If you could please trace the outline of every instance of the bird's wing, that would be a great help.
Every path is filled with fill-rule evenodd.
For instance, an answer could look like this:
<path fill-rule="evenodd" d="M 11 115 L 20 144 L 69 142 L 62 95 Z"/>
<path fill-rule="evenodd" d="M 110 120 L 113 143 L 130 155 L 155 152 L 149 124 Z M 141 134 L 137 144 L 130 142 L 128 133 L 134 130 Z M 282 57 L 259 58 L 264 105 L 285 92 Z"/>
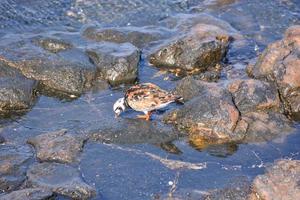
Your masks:
<path fill-rule="evenodd" d="M 153 84 L 149 83 L 143 83 L 145 84 L 141 84 L 134 86 L 127 90 L 126 95 L 125 93 L 125 98 L 129 106 L 135 110 L 139 111 L 152 110 L 156 109 L 162 105 L 172 102 L 176 99 L 176 96 L 164 90 Z"/>

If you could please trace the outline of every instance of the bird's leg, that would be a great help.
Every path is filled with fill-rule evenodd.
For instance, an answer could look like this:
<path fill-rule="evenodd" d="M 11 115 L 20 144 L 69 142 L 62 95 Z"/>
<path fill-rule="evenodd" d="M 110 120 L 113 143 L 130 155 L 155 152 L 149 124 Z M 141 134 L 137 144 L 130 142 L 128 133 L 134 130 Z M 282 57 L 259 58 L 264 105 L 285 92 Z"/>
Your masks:
<path fill-rule="evenodd" d="M 146 119 L 144 120 L 149 121 L 151 117 L 152 111 L 148 111 L 145 115 L 137 115 L 137 118 L 142 119 Z"/>

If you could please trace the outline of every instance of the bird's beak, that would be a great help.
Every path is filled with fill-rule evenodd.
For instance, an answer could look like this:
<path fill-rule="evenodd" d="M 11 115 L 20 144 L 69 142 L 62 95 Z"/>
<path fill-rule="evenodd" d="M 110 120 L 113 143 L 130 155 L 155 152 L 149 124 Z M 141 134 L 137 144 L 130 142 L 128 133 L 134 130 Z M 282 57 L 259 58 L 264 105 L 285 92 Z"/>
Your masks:
<path fill-rule="evenodd" d="M 119 116 L 119 114 L 115 114 L 115 118 L 118 118 Z"/>

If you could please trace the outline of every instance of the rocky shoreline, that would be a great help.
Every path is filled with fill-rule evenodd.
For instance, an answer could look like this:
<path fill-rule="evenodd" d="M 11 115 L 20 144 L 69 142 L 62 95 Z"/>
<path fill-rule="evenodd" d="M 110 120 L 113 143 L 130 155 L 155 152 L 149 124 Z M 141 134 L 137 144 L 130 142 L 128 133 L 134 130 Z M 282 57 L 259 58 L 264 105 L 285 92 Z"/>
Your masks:
<path fill-rule="evenodd" d="M 0 200 L 16 199 L 34 199 L 39 200 L 53 198 L 60 195 L 73 199 L 93 199 L 97 195 L 97 189 L 85 180 L 78 166 L 81 154 L 87 141 L 102 143 L 125 144 L 149 143 L 160 147 L 171 154 L 180 154 L 180 150 L 171 143 L 180 137 L 186 138 L 192 145 L 205 148 L 210 145 L 261 143 L 292 134 L 296 131 L 295 124 L 300 112 L 300 60 L 300 26 L 292 26 L 287 29 L 282 39 L 270 44 L 254 62 L 248 64 L 238 77 L 227 77 L 225 82 L 220 80 L 226 70 L 228 50 L 243 48 L 247 43 L 243 35 L 230 26 L 227 22 L 208 15 L 197 17 L 177 15 L 162 22 L 170 25 L 175 20 L 177 25 L 169 26 L 122 27 L 104 28 L 93 26 L 86 27 L 80 32 L 54 32 L 19 34 L 9 34 L 2 37 L 0 44 L 0 116 L 4 118 L 17 113 L 23 115 L 31 110 L 40 96 L 57 97 L 73 101 L 92 91 L 105 91 L 121 87 L 125 84 L 135 84 L 139 79 L 139 73 L 142 62 L 149 62 L 154 69 L 166 71 L 178 79 L 174 92 L 183 97 L 185 104 L 164 113 L 160 119 L 149 122 L 126 119 L 119 120 L 114 127 L 108 124 L 104 127 L 87 130 L 83 133 L 78 131 L 59 130 L 40 133 L 27 139 L 23 145 L 6 142 L 5 136 L 0 135 Z M 191 199 L 246 199 L 250 200 L 297 199 L 300 195 L 300 160 L 292 160 L 280 159 L 267 168 L 266 173 L 258 176 L 252 182 L 247 179 L 233 180 L 233 184 L 221 189 L 209 190 L 200 195 L 190 190 Z M 173 195 L 161 199 L 187 199 L 178 191 Z"/>

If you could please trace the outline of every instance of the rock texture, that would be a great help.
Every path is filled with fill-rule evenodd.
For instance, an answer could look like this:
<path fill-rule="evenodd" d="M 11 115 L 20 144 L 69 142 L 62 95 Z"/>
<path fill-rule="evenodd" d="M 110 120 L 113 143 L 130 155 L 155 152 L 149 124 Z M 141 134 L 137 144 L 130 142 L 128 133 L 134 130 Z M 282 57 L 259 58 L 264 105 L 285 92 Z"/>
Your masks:
<path fill-rule="evenodd" d="M 0 196 L 0 200 L 46 200 L 50 198 L 53 194 L 50 190 L 38 188 L 30 188 L 28 189 L 24 189 L 11 192 L 11 193 Z"/>
<path fill-rule="evenodd" d="M 36 150 L 37 152 L 37 158 L 41 161 L 52 161 L 64 163 L 71 163 L 77 160 L 79 153 L 82 149 L 83 144 L 84 140 L 82 138 L 76 137 L 66 133 L 67 132 L 63 130 L 61 131 L 53 132 L 40 135 L 35 137 L 28 140 L 28 143 L 32 144 Z"/>
<path fill-rule="evenodd" d="M 287 30 L 283 39 L 274 43 L 270 44 L 257 61 L 255 65 L 249 65 L 247 69 L 249 76 L 259 79 L 264 79 L 275 83 L 282 99 L 287 113 L 291 114 L 300 112 L 300 77 L 299 73 L 300 67 L 300 26 L 292 26 Z"/>
<path fill-rule="evenodd" d="M 94 188 L 88 185 L 84 182 L 80 176 L 79 172 L 74 168 L 67 165 L 55 163 L 43 163 L 39 164 L 34 164 L 27 172 L 27 178 L 28 176 L 27 184 L 33 187 L 41 188 L 52 191 L 52 192 L 69 197 L 73 199 L 88 199 L 93 197 L 96 193 Z"/>
<path fill-rule="evenodd" d="M 150 56 L 150 63 L 158 67 L 177 68 L 190 73 L 195 73 L 204 72 L 210 67 L 215 67 L 225 56 L 230 39 L 230 37 L 228 33 L 217 26 L 205 24 L 198 24 L 191 29 L 191 31 L 184 35 L 174 39 L 169 43 L 164 46 L 160 47 L 157 51 Z"/>
<path fill-rule="evenodd" d="M 26 177 L 25 174 L 26 174 L 26 170 L 29 164 L 31 159 L 33 158 L 33 154 L 28 146 L 15 146 L 6 144 L 4 145 L 0 145 L 0 191 L 8 192 L 14 190 L 15 190 L 22 184 Z"/>
<path fill-rule="evenodd" d="M 12 69 L 6 65 L 2 61 L 0 56 L 0 113 L 6 113 L 14 111 L 14 112 L 19 111 L 24 111 L 30 108 L 34 104 L 35 96 L 35 90 L 37 85 L 36 81 L 28 79 L 15 69 Z"/>
<path fill-rule="evenodd" d="M 196 134 L 208 139 L 213 139 L 218 140 L 220 139 L 224 141 L 229 140 L 239 140 L 243 138 L 243 135 L 232 134 L 236 126 L 239 119 L 239 112 L 236 108 L 233 102 L 230 94 L 227 90 L 220 87 L 214 83 L 207 83 L 200 81 L 196 81 L 198 86 L 193 85 L 190 87 L 196 87 L 196 90 L 191 89 L 191 94 L 185 93 L 182 98 L 189 97 L 196 96 L 189 101 L 184 104 L 180 109 L 173 111 L 167 114 L 164 118 L 165 121 L 169 123 L 173 123 L 177 125 L 179 129 L 184 129 L 190 134 Z M 203 87 L 204 89 L 199 89 L 198 85 Z"/>
<path fill-rule="evenodd" d="M 132 82 L 137 79 L 138 72 L 138 68 L 140 57 L 140 52 L 136 47 L 129 43 L 118 44 L 110 43 L 103 43 L 89 46 L 86 52 L 89 57 L 97 67 L 98 72 L 100 77 L 104 79 L 109 81 L 110 84 L 114 85 L 122 83 Z"/>
<path fill-rule="evenodd" d="M 261 199 L 268 200 L 291 200 L 298 199 L 300 195 L 300 189 L 299 185 L 300 179 L 300 160 L 279 160 L 272 166 L 268 168 L 265 174 L 256 177 L 253 182 L 253 194 L 251 200 L 257 200 Z"/>

